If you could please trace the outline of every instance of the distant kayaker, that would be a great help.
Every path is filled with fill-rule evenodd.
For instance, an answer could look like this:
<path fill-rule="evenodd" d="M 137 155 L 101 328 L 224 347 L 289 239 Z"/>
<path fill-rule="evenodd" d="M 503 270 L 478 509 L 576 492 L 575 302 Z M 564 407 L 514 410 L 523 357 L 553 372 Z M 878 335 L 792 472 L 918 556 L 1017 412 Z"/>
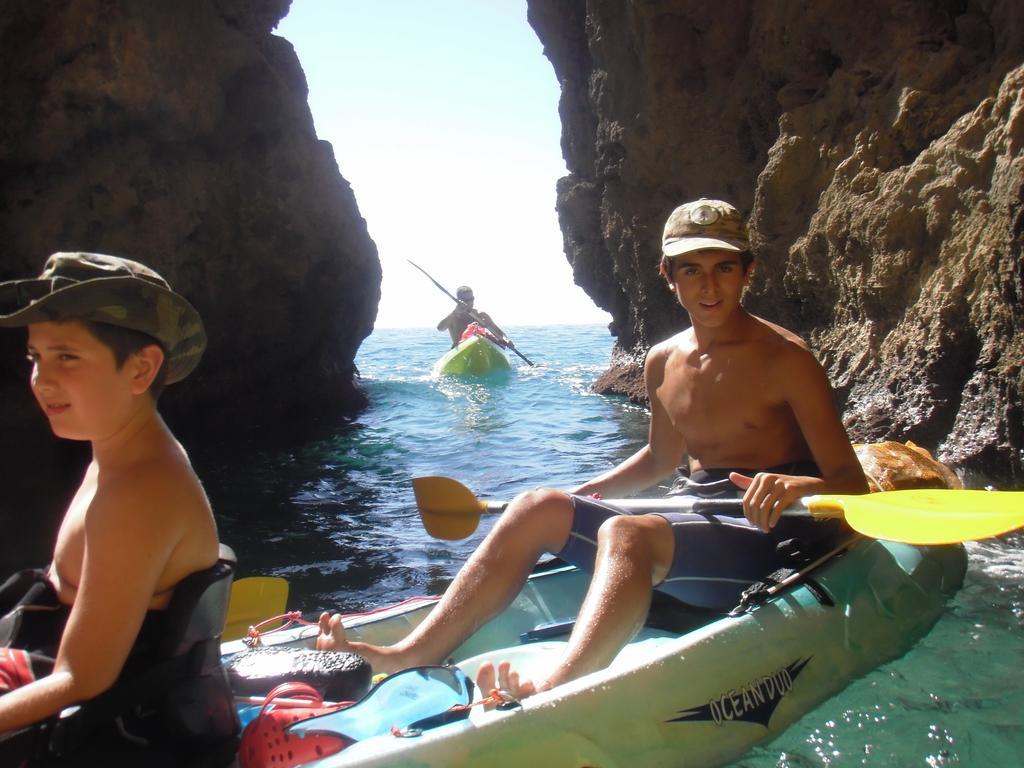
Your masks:
<path fill-rule="evenodd" d="M 56 437 L 91 442 L 91 461 L 59 527 L 52 561 L 46 569 L 20 571 L 0 588 L 0 764 L 20 765 L 17 749 L 37 749 L 50 738 L 33 740 L 30 726 L 60 713 L 64 708 L 91 700 L 113 687 L 129 661 L 134 672 L 143 671 L 165 634 L 160 621 L 177 585 L 189 575 L 212 567 L 218 560 L 219 540 L 210 505 L 185 452 L 158 414 L 156 400 L 163 387 L 186 377 L 196 367 L 207 343 L 203 324 L 196 310 L 157 273 L 137 262 L 102 254 L 53 253 L 39 278 L 0 283 L 0 327 L 27 327 L 27 356 L 31 366 L 30 387 Z M 130 723 L 121 722 L 127 740 L 143 738 Z M 74 742 L 56 743 L 57 748 L 72 751 Z M 190 677 L 183 666 L 174 680 Z"/>
<path fill-rule="evenodd" d="M 806 518 L 780 517 L 782 510 L 801 497 L 821 493 L 860 494 L 869 488 L 835 407 L 826 374 L 804 341 L 793 333 L 747 312 L 740 302 L 754 268 L 745 221 L 731 204 L 702 198 L 675 208 L 665 223 L 659 271 L 690 318 L 691 327 L 654 346 L 646 356 L 645 380 L 650 403 L 649 442 L 619 465 L 568 493 L 545 488 L 521 494 L 510 504 L 427 618 L 402 640 L 388 647 L 346 641 L 340 615 L 321 615 L 318 647 L 353 651 L 367 658 L 377 673 L 443 661 L 465 639 L 510 603 L 545 550 L 594 574 L 564 654 L 557 666 L 540 679 L 524 680 L 506 663 L 481 665 L 477 683 L 485 692 L 496 686 L 520 699 L 605 667 L 645 623 L 653 587 L 701 608 L 728 609 L 739 603 L 742 589 L 787 564 L 777 544 L 798 538 L 807 549 L 830 547 L 850 531 L 841 521 L 815 522 Z M 650 511 L 629 513 L 599 500 L 636 494 L 668 478 L 682 462 L 675 492 L 689 495 L 742 497 L 743 516 Z"/>
<path fill-rule="evenodd" d="M 440 321 L 437 326 L 438 331 L 448 330 L 451 338 L 452 348 L 458 345 L 464 332 L 471 322 L 476 322 L 495 335 L 495 340 L 505 346 L 507 337 L 487 313 L 473 309 L 474 297 L 472 289 L 468 286 L 459 286 L 456 291 L 458 304 L 454 310 Z"/>

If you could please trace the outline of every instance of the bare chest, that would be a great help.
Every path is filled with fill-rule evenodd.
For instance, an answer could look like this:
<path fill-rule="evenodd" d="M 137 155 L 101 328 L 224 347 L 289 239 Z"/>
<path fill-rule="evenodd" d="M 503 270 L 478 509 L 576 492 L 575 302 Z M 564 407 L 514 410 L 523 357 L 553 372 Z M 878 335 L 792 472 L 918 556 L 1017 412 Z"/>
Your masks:
<path fill-rule="evenodd" d="M 767 466 L 779 447 L 772 445 L 779 433 L 789 433 L 791 424 L 791 410 L 775 396 L 763 362 L 753 356 L 738 353 L 700 355 L 695 352 L 685 358 L 681 356 L 667 364 L 664 380 L 659 390 L 659 396 L 676 430 L 684 437 L 690 458 L 702 466 Z"/>
<path fill-rule="evenodd" d="M 676 427 L 685 433 L 697 429 L 702 429 L 713 424 L 720 428 L 732 424 L 741 424 L 761 407 L 750 394 L 754 373 L 752 367 L 733 357 L 716 358 L 694 354 L 683 364 L 676 361 L 667 367 L 664 381 L 658 393 Z"/>
<path fill-rule="evenodd" d="M 93 493 L 81 488 L 69 507 L 60 527 L 55 546 L 51 574 L 51 578 L 62 602 L 69 604 L 73 601 L 81 580 L 81 576 L 84 559 L 86 513 Z"/>

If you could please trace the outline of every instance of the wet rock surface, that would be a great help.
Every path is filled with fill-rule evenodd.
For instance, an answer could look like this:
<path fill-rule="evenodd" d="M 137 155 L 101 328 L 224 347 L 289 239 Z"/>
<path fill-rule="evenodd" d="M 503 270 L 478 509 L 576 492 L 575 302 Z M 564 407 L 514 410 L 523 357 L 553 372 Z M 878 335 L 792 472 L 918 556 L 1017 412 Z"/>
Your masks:
<path fill-rule="evenodd" d="M 695 0 L 622 3 L 615 0 L 529 0 L 529 17 L 561 84 L 562 146 L 570 173 L 558 185 L 557 204 L 573 278 L 610 314 L 617 347 L 598 389 L 645 399 L 639 368 L 647 347 L 686 327 L 687 319 L 656 273 L 662 223 L 677 203 L 701 196 L 728 198 L 749 215 L 759 265 L 746 301 L 751 311 L 795 329 L 816 349 L 833 382 L 853 440 L 914 440 L 967 478 L 1017 486 L 1024 483 L 1024 269 L 1021 252 L 1024 178 L 1024 6 L 1011 0 L 982 3 L 813 1 L 779 4 L 728 2 L 711 7 Z"/>

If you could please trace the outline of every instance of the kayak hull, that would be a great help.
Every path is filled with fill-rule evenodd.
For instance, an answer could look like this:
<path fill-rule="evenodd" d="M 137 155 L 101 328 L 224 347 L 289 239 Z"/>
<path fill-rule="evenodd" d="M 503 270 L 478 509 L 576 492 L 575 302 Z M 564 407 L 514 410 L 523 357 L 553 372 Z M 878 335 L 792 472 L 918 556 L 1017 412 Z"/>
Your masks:
<path fill-rule="evenodd" d="M 962 546 L 922 547 L 863 539 L 844 554 L 813 572 L 820 591 L 797 584 L 741 616 L 716 618 L 680 613 L 672 629 L 645 628 L 607 668 L 523 701 L 520 706 L 507 711 L 473 709 L 470 718 L 426 731 L 412 739 L 387 734 L 369 738 L 312 765 L 322 768 L 346 766 L 562 765 L 623 766 L 716 766 L 735 760 L 756 744 L 767 741 L 856 678 L 909 650 L 938 620 L 946 600 L 962 583 L 967 560 Z M 471 677 L 482 662 L 509 659 L 526 678 L 551 670 L 565 646 L 565 636 L 521 644 L 520 633 L 576 614 L 590 577 L 570 567 L 533 576 L 509 609 L 484 626 L 452 655 L 458 665 Z M 371 642 L 391 642 L 407 633 L 430 609 L 423 605 L 352 621 L 350 637 Z M 304 642 L 301 634 L 281 635 L 282 642 Z"/>
<path fill-rule="evenodd" d="M 486 336 L 474 335 L 462 341 L 438 360 L 433 369 L 434 375 L 467 376 L 484 376 L 511 370 L 511 365 L 509 359 L 499 346 Z"/>

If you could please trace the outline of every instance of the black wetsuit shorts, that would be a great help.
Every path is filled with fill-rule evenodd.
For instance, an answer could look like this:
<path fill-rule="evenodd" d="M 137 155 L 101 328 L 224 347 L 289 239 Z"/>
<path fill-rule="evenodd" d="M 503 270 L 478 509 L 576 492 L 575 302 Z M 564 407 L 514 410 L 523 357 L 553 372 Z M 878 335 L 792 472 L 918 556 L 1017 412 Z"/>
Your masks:
<path fill-rule="evenodd" d="M 599 528 L 604 521 L 616 515 L 657 514 L 670 523 L 674 536 L 674 551 L 671 565 L 665 579 L 654 587 L 688 604 L 709 609 L 730 609 L 739 602 L 744 590 L 753 583 L 790 564 L 782 543 L 796 539 L 804 550 L 824 550 L 851 532 L 842 520 L 819 521 L 801 517 L 783 517 L 770 533 L 764 533 L 747 520 L 739 507 L 732 513 L 668 512 L 661 509 L 624 509 L 594 498 L 575 495 L 571 497 L 575 515 L 569 538 L 558 557 L 588 572 L 593 571 Z M 752 476 L 759 471 L 819 476 L 821 471 L 811 463 L 796 463 L 766 470 L 718 469 L 696 472 L 690 477 L 681 477 L 671 494 L 701 498 L 742 498 L 742 492 L 727 478 L 730 471 Z"/>

